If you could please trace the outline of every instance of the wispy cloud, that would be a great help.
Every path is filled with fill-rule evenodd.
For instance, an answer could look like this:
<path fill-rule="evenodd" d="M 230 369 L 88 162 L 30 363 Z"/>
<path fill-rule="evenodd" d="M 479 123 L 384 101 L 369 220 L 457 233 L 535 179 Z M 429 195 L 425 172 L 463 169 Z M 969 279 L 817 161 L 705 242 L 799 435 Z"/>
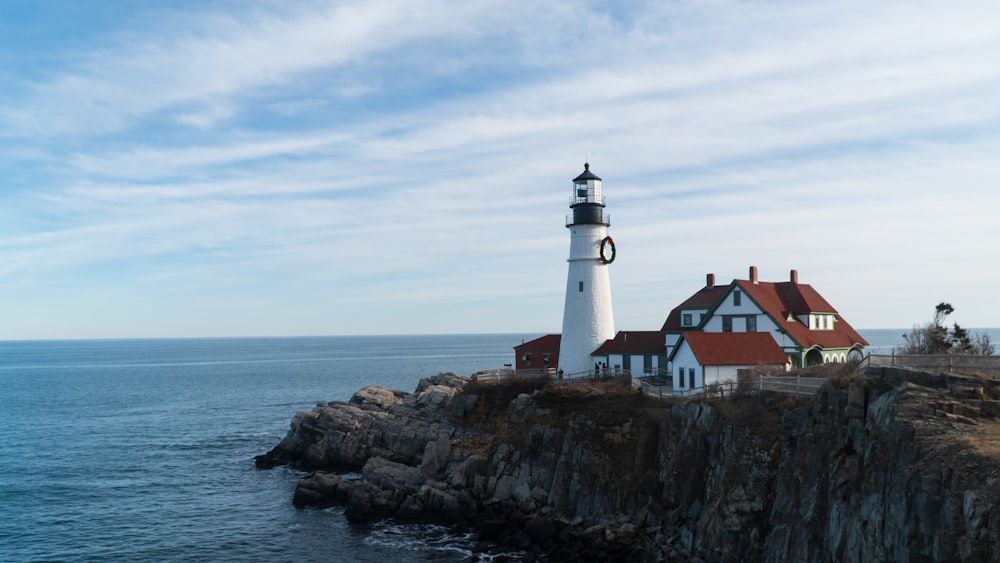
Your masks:
<path fill-rule="evenodd" d="M 934 301 L 956 300 L 964 325 L 990 324 L 1000 311 L 982 307 L 999 275 L 982 266 L 1000 232 L 993 221 L 1000 170 L 992 163 L 1000 145 L 1000 86 L 998 9 L 990 2 L 768 3 L 734 1 L 612 4 L 470 2 L 460 6 L 429 0 L 401 5 L 393 2 L 214 4 L 204 12 L 140 14 L 70 57 L 54 42 L 52 65 L 21 77 L 0 109 L 0 169 L 12 183 L 0 200 L 0 285 L 11 289 L 8 299 L 45 301 L 45 288 L 106 300 L 140 286 L 146 299 L 163 299 L 163 326 L 177 327 L 186 306 L 238 311 L 249 299 L 268 303 L 277 327 L 302 322 L 299 332 L 435 332 L 558 329 L 564 283 L 568 184 L 588 154 L 603 177 L 621 255 L 612 272 L 619 328 L 655 329 L 671 306 L 697 288 L 705 272 L 742 277 L 751 262 L 780 280 L 796 267 L 857 326 L 908 326 Z M 0 337 L 19 337 L 18 319 L 0 320 Z M 357 324 L 320 324 L 322 317 L 366 320 Z M 466 318 L 462 326 L 436 325 L 432 319 Z M 266 323 L 232 329 L 267 334 Z M 959 279 L 976 271 L 977 285 Z M 303 309 L 305 295 L 320 309 Z M 143 334 L 160 334 L 151 322 Z"/>
<path fill-rule="evenodd" d="M 204 127 L 215 117 L 230 117 L 237 110 L 235 106 L 253 91 L 264 88 L 295 88 L 295 81 L 312 72 L 335 69 L 380 52 L 390 52 L 429 38 L 445 39 L 481 14 L 482 3 L 470 3 L 464 8 L 449 9 L 441 3 L 417 1 L 402 5 L 392 2 L 296 3 L 286 13 L 275 8 L 242 10 L 238 16 L 231 12 L 170 15 L 161 27 L 133 34 L 126 30 L 109 38 L 106 43 L 81 57 L 81 62 L 73 67 L 56 70 L 30 90 L 31 98 L 21 112 L 8 112 L 8 119 L 26 133 L 110 132 L 134 125 L 136 121 L 178 106 L 200 104 L 204 107 L 195 113 L 183 107 L 177 119 Z M 366 86 L 342 86 L 339 91 L 355 97 Z"/>

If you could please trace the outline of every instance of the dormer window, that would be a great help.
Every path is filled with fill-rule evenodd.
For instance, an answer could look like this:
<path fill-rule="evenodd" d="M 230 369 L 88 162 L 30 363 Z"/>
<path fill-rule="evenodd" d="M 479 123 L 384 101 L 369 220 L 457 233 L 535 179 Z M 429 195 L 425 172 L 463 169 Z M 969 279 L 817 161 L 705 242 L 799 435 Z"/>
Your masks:
<path fill-rule="evenodd" d="M 825 314 L 809 314 L 810 329 L 815 330 L 833 330 L 833 326 L 834 320 L 833 315 Z"/>
<path fill-rule="evenodd" d="M 690 313 L 683 313 L 682 316 L 682 326 L 689 327 L 693 325 L 693 315 Z"/>

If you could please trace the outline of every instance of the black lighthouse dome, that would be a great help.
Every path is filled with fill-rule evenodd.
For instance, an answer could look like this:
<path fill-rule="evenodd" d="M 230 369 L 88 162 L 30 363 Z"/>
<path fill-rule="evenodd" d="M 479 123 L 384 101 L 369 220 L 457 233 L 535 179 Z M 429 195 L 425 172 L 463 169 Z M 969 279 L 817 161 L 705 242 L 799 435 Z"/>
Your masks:
<path fill-rule="evenodd" d="M 589 168 L 589 162 L 585 162 L 584 167 L 584 172 L 580 174 L 580 175 L 573 179 L 574 184 L 587 184 L 588 180 L 594 180 L 601 181 L 601 178 L 592 173 Z"/>

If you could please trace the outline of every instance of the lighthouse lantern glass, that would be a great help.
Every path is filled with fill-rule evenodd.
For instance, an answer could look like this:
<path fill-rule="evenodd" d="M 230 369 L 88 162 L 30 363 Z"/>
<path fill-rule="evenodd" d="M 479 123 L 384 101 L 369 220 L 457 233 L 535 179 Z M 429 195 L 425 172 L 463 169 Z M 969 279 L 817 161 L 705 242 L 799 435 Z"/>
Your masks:
<path fill-rule="evenodd" d="M 574 196 L 571 204 L 588 203 L 597 203 L 602 205 L 606 204 L 601 192 L 601 180 L 590 179 L 584 182 L 574 182 Z"/>

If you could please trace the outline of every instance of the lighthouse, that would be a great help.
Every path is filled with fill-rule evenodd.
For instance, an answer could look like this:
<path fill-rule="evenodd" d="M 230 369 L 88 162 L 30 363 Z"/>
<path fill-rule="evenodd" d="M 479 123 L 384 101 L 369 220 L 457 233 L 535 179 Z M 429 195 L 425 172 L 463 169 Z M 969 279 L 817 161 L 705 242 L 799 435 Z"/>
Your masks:
<path fill-rule="evenodd" d="M 594 365 L 591 355 L 601 344 L 615 336 L 608 266 L 614 261 L 616 252 L 614 242 L 608 234 L 610 216 L 604 212 L 605 199 L 602 193 L 602 180 L 589 170 L 589 163 L 585 163 L 583 172 L 573 180 L 572 193 L 569 201 L 572 212 L 566 219 L 566 226 L 570 232 L 570 248 L 562 330 L 559 353 L 559 368 L 568 375 L 578 374 L 592 370 Z"/>

